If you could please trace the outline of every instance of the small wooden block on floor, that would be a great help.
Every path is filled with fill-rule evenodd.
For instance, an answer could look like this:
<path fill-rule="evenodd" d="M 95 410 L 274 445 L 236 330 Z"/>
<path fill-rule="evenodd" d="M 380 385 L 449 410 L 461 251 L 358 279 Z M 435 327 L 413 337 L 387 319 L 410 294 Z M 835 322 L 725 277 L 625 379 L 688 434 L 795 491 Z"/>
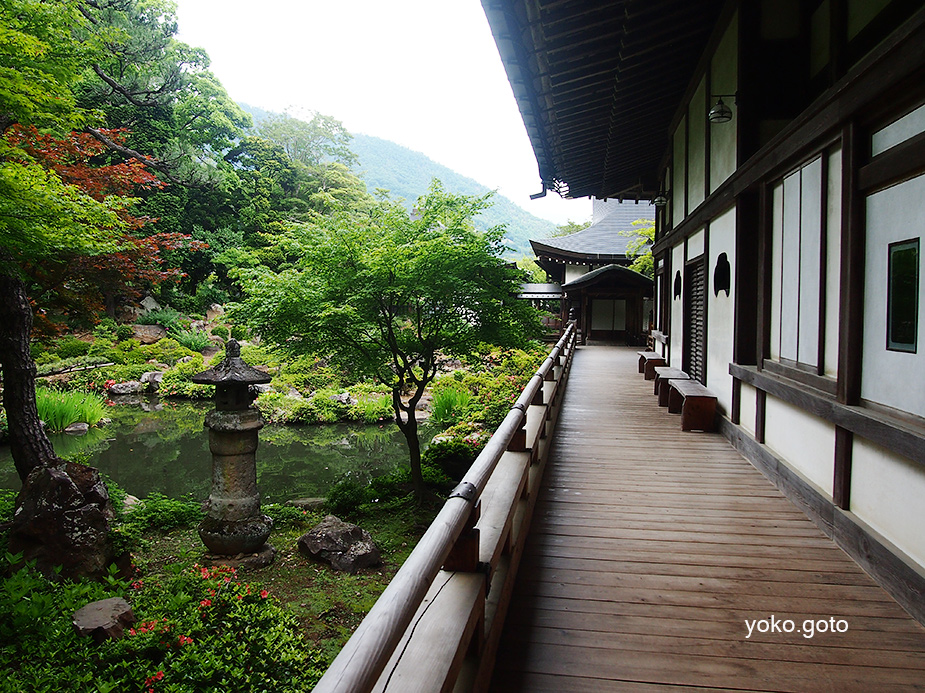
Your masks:
<path fill-rule="evenodd" d="M 694 430 L 713 431 L 717 397 L 700 383 L 694 380 L 669 380 L 669 391 L 668 410 L 672 413 L 681 413 L 681 429 L 685 431 Z"/>

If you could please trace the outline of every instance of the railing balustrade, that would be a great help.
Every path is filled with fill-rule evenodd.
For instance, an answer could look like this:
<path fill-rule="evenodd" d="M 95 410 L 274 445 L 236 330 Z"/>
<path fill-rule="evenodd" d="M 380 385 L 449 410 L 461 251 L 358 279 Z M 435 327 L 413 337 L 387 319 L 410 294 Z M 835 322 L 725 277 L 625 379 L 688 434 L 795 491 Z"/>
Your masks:
<path fill-rule="evenodd" d="M 570 324 L 398 572 L 314 689 L 316 693 L 386 691 L 465 691 L 485 688 L 490 678 L 507 607 L 534 506 L 575 345 L 576 327 Z"/>

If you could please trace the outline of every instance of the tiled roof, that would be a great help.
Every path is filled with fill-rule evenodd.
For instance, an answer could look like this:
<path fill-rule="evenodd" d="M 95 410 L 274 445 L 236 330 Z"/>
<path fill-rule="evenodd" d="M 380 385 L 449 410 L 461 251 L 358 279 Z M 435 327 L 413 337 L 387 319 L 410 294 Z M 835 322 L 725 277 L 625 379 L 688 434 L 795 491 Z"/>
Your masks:
<path fill-rule="evenodd" d="M 639 219 L 654 219 L 655 206 L 648 204 L 623 203 L 610 203 L 606 207 L 606 216 L 595 220 L 593 224 L 584 230 L 565 236 L 530 241 L 537 256 L 566 254 L 570 257 L 585 256 L 591 259 L 626 259 L 627 245 L 633 240 L 633 236 L 623 236 L 620 232 L 632 232 L 635 228 L 632 222 Z M 596 204 L 596 212 L 601 208 Z"/>
<path fill-rule="evenodd" d="M 639 273 L 624 266 L 611 264 L 589 272 L 566 284 L 562 288 L 566 291 L 585 285 L 594 283 L 604 278 L 604 276 L 610 274 L 619 279 L 625 284 L 645 287 L 653 285 L 653 281 L 644 275 Z"/>

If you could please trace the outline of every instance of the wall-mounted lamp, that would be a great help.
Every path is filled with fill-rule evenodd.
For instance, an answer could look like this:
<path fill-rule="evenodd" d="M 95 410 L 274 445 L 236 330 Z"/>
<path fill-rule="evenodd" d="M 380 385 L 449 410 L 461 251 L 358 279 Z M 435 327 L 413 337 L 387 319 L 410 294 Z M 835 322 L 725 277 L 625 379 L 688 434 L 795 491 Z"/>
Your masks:
<path fill-rule="evenodd" d="M 655 206 L 659 208 L 665 207 L 668 203 L 668 198 L 665 193 L 660 191 L 654 198 L 652 201 Z"/>
<path fill-rule="evenodd" d="M 721 95 L 710 95 L 718 99 L 717 103 L 708 111 L 708 118 L 711 123 L 723 123 L 728 122 L 732 119 L 733 115 L 731 108 L 723 102 L 723 98 L 732 98 L 736 104 L 736 94 L 723 94 Z"/>

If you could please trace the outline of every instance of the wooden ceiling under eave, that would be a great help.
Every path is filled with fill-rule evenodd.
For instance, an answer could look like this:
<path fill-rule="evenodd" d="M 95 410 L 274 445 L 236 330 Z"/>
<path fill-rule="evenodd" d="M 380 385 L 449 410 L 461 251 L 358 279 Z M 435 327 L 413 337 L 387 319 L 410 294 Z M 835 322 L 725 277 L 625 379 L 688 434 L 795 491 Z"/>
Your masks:
<path fill-rule="evenodd" d="M 481 0 L 537 158 L 542 182 L 565 197 L 632 197 L 635 192 L 650 194 L 657 190 L 657 172 L 668 142 L 668 129 L 724 4 L 723 0 Z"/>

